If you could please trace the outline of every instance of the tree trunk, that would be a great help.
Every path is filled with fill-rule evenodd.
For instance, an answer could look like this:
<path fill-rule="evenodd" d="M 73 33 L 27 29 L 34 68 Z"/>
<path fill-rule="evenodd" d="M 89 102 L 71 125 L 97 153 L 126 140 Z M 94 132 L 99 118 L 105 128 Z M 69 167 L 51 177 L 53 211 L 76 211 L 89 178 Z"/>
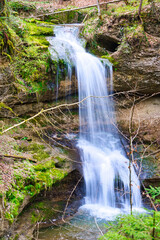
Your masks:
<path fill-rule="evenodd" d="M 143 0 L 140 0 L 140 3 L 138 12 L 139 18 L 141 13 Z"/>
<path fill-rule="evenodd" d="M 101 19 L 101 13 L 99 0 L 97 0 L 98 15 L 99 19 Z"/>

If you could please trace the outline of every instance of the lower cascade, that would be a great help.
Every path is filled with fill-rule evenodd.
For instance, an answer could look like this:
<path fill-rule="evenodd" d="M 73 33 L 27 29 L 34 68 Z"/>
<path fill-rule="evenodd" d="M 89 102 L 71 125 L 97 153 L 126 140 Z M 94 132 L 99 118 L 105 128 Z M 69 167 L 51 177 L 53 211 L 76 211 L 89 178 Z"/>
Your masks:
<path fill-rule="evenodd" d="M 78 146 L 83 164 L 83 168 L 86 190 L 85 205 L 80 208 L 87 210 L 91 215 L 103 218 L 111 218 L 118 213 L 124 212 L 128 212 L 130 208 L 130 197 L 129 166 L 129 162 L 123 149 L 117 129 L 116 122 L 114 116 L 114 105 L 111 97 L 112 85 L 112 66 L 108 61 L 104 61 L 86 52 L 83 46 L 85 42 L 77 36 L 79 31 L 78 27 L 73 27 L 57 26 L 54 31 L 55 33 L 55 37 L 48 38 L 50 45 L 50 50 L 53 59 L 57 56 L 57 52 L 59 58 L 63 59 L 67 62 L 69 67 L 74 65 L 78 82 L 79 102 L 80 100 L 79 109 L 80 135 L 79 134 Z M 137 209 L 141 207 L 141 196 L 139 188 L 139 181 L 133 166 L 131 166 L 132 180 L 132 196 L 133 208 Z M 70 69 L 69 75 L 73 74 Z M 109 86 L 107 89 L 107 82 Z"/>

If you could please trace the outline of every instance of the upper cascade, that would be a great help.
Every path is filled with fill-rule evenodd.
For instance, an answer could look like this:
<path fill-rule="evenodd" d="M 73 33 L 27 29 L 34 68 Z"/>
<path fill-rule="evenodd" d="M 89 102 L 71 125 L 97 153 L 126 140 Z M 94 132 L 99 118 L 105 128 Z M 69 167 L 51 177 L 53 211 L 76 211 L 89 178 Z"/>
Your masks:
<path fill-rule="evenodd" d="M 112 86 L 112 66 L 109 62 L 105 62 L 90 54 L 84 49 L 85 41 L 79 38 L 79 29 L 76 27 L 66 27 L 58 26 L 55 30 L 55 37 L 48 39 L 50 43 L 50 50 L 53 59 L 58 58 L 64 59 L 70 65 L 75 67 L 78 84 L 79 101 L 83 101 L 79 105 L 79 115 L 80 131 L 78 143 L 78 147 L 80 151 L 81 159 L 83 163 L 83 168 L 86 190 L 85 205 L 82 207 L 89 211 L 91 215 L 95 215 L 101 218 L 112 218 L 112 216 L 123 211 L 128 213 L 130 206 L 130 202 L 129 161 L 126 157 L 120 141 L 120 137 L 117 130 L 116 121 L 114 117 L 114 104 L 111 96 Z M 141 208 L 141 196 L 139 188 L 139 181 L 133 166 L 131 168 L 132 178 L 132 195 L 133 207 L 137 208 Z M 107 82 L 109 82 L 109 90 L 107 87 Z"/>

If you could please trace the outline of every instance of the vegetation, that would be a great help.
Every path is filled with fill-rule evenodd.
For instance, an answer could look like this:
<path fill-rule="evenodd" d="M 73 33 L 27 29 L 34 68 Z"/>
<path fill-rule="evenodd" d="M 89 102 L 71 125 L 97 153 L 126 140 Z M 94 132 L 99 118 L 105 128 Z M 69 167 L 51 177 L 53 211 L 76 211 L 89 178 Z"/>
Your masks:
<path fill-rule="evenodd" d="M 160 237 L 160 224 L 159 226 L 160 218 L 160 213 L 156 211 L 155 215 L 152 216 L 153 213 L 147 214 L 124 215 L 123 215 L 116 218 L 115 222 L 107 224 L 106 226 L 107 230 L 106 234 L 99 239 L 102 240 L 106 240 L 104 239 L 111 240 L 118 240 L 116 239 L 125 240 L 131 239 L 138 240 L 146 240 L 159 239 Z M 153 228 L 155 232 L 154 237 L 153 235 Z M 154 223 L 154 216 L 156 220 L 155 221 Z"/>
<path fill-rule="evenodd" d="M 43 190 L 51 187 L 55 182 L 59 181 L 65 177 L 67 173 L 67 170 L 57 169 L 55 166 L 55 161 L 57 161 L 57 156 L 53 157 L 49 151 L 46 151 L 45 145 L 37 143 L 33 143 L 27 144 L 27 138 L 24 138 L 24 144 L 18 145 L 14 144 L 13 149 L 18 153 L 18 152 L 22 154 L 27 153 L 33 157 L 37 163 L 32 162 L 29 157 L 25 160 L 19 161 L 15 161 L 12 170 L 12 178 L 7 188 L 2 188 L 0 195 L 4 204 L 4 214 L 5 218 L 9 220 L 12 223 L 22 209 L 24 199 L 28 199 L 28 200 L 39 193 Z M 6 184 L 2 178 L 1 182 L 2 186 Z"/>
<path fill-rule="evenodd" d="M 134 214 L 128 215 L 121 215 L 116 218 L 114 222 L 111 222 L 106 225 L 107 232 L 101 237 L 98 239 L 103 240 L 115 240 L 119 239 L 124 240 L 132 239 L 137 240 L 155 240 L 160 238 L 160 213 L 158 209 L 160 205 L 160 187 L 155 187 L 149 186 L 151 187 L 145 189 L 146 193 L 146 195 L 149 199 L 151 202 L 152 207 L 154 208 L 154 211 L 149 211 L 151 210 L 146 209 L 146 213 L 141 214 L 139 213 L 134 212 Z"/>

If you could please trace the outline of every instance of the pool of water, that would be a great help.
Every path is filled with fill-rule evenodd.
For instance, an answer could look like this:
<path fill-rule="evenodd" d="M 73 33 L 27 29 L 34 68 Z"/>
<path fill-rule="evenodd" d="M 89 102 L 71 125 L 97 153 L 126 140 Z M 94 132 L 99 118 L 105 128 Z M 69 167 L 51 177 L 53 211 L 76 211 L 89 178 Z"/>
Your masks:
<path fill-rule="evenodd" d="M 109 214 L 107 218 L 105 219 L 98 218 L 93 215 L 91 217 L 89 209 L 86 209 L 84 204 L 84 206 L 80 207 L 78 211 L 70 221 L 63 222 L 63 221 L 58 225 L 54 225 L 54 221 L 52 227 L 45 229 L 41 229 L 38 234 L 38 239 L 41 240 L 92 240 L 96 240 L 105 233 L 107 229 L 104 225 L 108 225 L 113 221 L 114 221 L 117 215 L 122 214 L 129 214 L 129 209 L 124 209 L 123 211 L 117 208 L 107 208 L 106 210 L 108 214 Z M 134 209 L 133 207 L 133 211 L 141 213 L 147 213 L 145 209 L 144 208 Z"/>
<path fill-rule="evenodd" d="M 47 229 L 44 229 L 40 230 L 38 237 L 39 240 L 89 240 L 94 240 L 99 238 L 106 231 L 105 226 L 106 221 L 101 219 L 97 219 L 93 217 L 91 217 L 88 213 L 83 210 L 79 210 L 69 222 L 65 223 L 60 226 L 54 226 Z"/>

